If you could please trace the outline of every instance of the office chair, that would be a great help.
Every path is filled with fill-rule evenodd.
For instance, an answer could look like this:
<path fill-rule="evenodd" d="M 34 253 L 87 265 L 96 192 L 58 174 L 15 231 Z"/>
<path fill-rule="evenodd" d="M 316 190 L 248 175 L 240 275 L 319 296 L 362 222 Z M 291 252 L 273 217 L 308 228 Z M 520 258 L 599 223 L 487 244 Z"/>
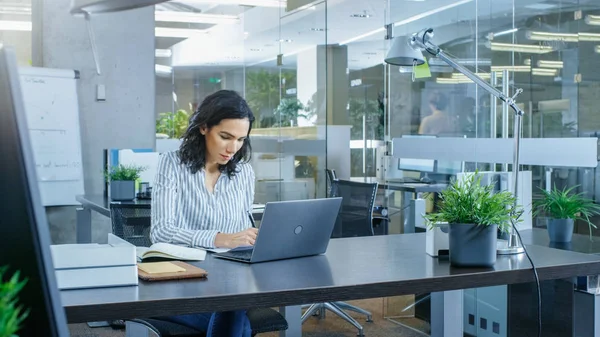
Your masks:
<path fill-rule="evenodd" d="M 331 238 L 351 237 L 370 236 L 374 235 L 372 222 L 373 208 L 378 187 L 378 183 L 369 183 L 355 182 L 343 180 L 336 180 L 334 183 L 334 193 L 331 197 L 342 197 L 342 203 Z M 336 314 L 354 326 L 358 329 L 358 336 L 364 336 L 364 331 L 362 326 L 353 318 L 343 310 L 349 310 L 366 315 L 366 322 L 372 322 L 372 314 L 366 310 L 344 302 L 339 301 L 311 304 L 301 317 L 303 323 L 311 316 L 318 314 L 322 319 L 326 309 Z"/>
<path fill-rule="evenodd" d="M 338 179 L 334 169 L 325 169 L 326 171 L 327 185 L 327 196 L 332 197 L 336 192 L 334 191 L 335 183 L 336 183 Z"/>
<path fill-rule="evenodd" d="M 129 242 L 134 245 L 147 247 L 151 245 L 150 235 L 151 219 L 151 209 L 149 204 L 118 203 L 110 203 L 110 209 L 113 234 Z M 127 337 L 145 336 L 150 337 L 196 337 L 205 336 L 206 333 L 158 318 L 147 318 L 143 319 L 119 320 L 110 322 L 111 326 L 118 328 L 125 327 Z M 285 318 L 276 310 L 269 308 L 254 308 L 246 311 L 254 334 L 287 330 L 288 324 Z"/>

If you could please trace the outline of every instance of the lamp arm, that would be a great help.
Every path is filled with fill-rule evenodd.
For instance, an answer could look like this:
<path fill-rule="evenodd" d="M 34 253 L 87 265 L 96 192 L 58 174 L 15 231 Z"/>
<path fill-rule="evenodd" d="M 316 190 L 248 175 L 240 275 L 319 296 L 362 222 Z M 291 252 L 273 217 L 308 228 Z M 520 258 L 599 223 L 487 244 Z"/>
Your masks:
<path fill-rule="evenodd" d="M 493 95 L 512 108 L 515 112 L 514 129 L 514 153 L 512 171 L 513 176 L 514 198 L 513 212 L 517 212 L 517 208 L 518 204 L 517 200 L 520 145 L 522 118 L 524 113 L 516 104 L 515 99 L 523 90 L 517 89 L 514 96 L 510 97 L 505 94 L 456 61 L 442 50 L 439 46 L 433 44 L 430 40 L 433 34 L 431 27 L 413 35 L 408 43 L 414 48 L 423 49 L 433 56 L 438 57 L 488 92 Z M 511 230 L 511 234 L 509 237 L 508 250 L 521 247 L 521 243 L 517 241 L 516 233 L 516 223 L 512 223 Z M 521 252 L 519 249 L 514 252 Z M 518 213 L 517 218 L 521 216 Z"/>

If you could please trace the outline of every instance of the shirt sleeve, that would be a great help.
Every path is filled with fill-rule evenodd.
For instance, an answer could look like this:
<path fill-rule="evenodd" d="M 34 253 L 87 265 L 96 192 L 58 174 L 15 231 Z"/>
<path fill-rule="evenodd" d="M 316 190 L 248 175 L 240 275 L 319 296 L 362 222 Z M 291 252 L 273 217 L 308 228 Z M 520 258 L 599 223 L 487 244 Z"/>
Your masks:
<path fill-rule="evenodd" d="M 177 154 L 172 152 L 161 155 L 158 164 L 156 177 L 152 188 L 151 215 L 151 227 L 150 236 L 153 243 L 162 242 L 176 244 L 181 244 L 193 247 L 204 247 L 213 248 L 217 230 L 192 230 L 181 228 L 177 226 L 177 196 L 178 192 L 177 167 Z"/>

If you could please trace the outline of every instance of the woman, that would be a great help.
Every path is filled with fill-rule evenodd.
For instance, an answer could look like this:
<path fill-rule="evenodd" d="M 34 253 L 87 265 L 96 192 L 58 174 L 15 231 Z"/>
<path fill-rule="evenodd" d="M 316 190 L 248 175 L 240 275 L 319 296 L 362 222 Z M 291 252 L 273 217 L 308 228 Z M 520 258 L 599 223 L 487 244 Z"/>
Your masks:
<path fill-rule="evenodd" d="M 251 155 L 249 136 L 254 116 L 244 99 L 233 91 L 221 90 L 207 97 L 191 117 L 189 125 L 178 151 L 161 154 L 153 187 L 151 239 L 154 243 L 161 242 L 207 248 L 232 248 L 254 244 L 258 232 L 253 226 L 251 211 L 254 195 L 254 171 L 248 162 Z M 207 332 L 207 336 L 247 337 L 252 333 L 245 311 L 197 314 L 168 317 L 171 321 Z"/>

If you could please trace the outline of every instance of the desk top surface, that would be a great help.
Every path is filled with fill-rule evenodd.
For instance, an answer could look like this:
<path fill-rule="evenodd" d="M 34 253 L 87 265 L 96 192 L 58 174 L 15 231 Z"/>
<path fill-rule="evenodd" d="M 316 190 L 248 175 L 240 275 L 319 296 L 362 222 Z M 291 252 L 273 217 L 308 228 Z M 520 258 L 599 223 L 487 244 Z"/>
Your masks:
<path fill-rule="evenodd" d="M 109 198 L 102 195 L 84 195 L 77 195 L 75 199 L 85 207 L 91 208 L 96 211 L 107 216 L 110 216 L 110 204 L 111 200 Z M 132 204 L 151 205 L 151 199 L 135 199 L 132 201 L 119 201 L 119 203 L 128 204 Z"/>
<path fill-rule="evenodd" d="M 425 252 L 425 237 L 423 233 L 356 238 L 332 239 L 325 255 L 248 265 L 216 258 L 209 254 L 206 260 L 194 264 L 208 271 L 208 279 L 157 282 L 153 283 L 141 281 L 138 287 L 126 287 L 60 291 L 69 322 L 160 316 L 167 313 L 172 315 L 197 312 L 230 310 L 248 308 L 293 305 L 338 300 L 346 300 L 421 293 L 534 281 L 534 276 L 525 255 L 499 256 L 494 268 L 451 268 L 449 262 L 430 257 Z M 594 274 L 600 274 L 600 256 L 589 255 L 537 246 L 527 246 L 541 279 L 555 279 Z"/>
<path fill-rule="evenodd" d="M 526 245 L 529 244 L 554 248 L 564 250 L 587 254 L 600 254 L 600 238 L 596 237 L 591 240 L 589 235 L 579 234 L 573 234 L 571 242 L 563 243 L 550 242 L 547 229 L 543 228 L 534 228 L 520 231 L 521 236 L 523 241 Z"/>

